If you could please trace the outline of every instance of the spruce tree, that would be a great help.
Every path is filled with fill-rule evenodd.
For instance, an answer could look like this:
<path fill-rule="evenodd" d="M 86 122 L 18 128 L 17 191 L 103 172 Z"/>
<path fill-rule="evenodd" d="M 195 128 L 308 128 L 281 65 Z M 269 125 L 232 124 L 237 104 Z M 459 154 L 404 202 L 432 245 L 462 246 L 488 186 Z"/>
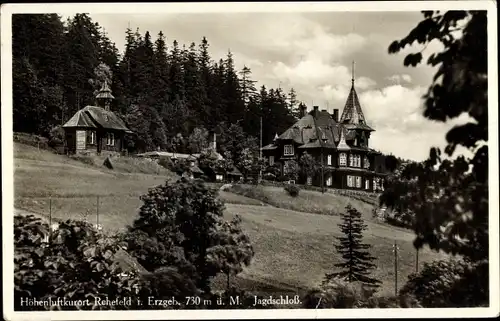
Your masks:
<path fill-rule="evenodd" d="M 362 242 L 362 233 L 366 228 L 362 218 L 361 213 L 354 208 L 350 204 L 346 206 L 346 213 L 341 214 L 343 222 L 339 226 L 344 235 L 340 237 L 336 237 L 339 243 L 335 245 L 337 252 L 341 255 L 343 262 L 335 264 L 335 267 L 342 269 L 341 271 L 332 273 L 326 275 L 325 284 L 333 279 L 338 278 L 347 279 L 348 282 L 352 282 L 359 281 L 372 286 L 377 287 L 380 285 L 380 281 L 369 276 L 370 271 L 376 267 L 372 262 L 376 259 L 367 251 L 371 246 Z"/>

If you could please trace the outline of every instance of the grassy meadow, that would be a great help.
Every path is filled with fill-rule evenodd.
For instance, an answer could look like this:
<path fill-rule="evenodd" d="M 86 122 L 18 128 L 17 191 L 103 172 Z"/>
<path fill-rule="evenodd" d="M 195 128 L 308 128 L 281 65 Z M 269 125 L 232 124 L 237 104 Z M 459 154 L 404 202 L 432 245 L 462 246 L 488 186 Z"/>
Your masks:
<path fill-rule="evenodd" d="M 242 187 L 254 192 L 220 191 L 219 198 L 226 202 L 225 216 L 229 219 L 236 214 L 242 216 L 244 229 L 250 237 L 256 253 L 251 265 L 232 282 L 249 291 L 254 291 L 263 295 L 301 293 L 321 282 L 325 273 L 331 272 L 340 257 L 332 246 L 339 233 L 340 216 L 334 215 L 317 215 L 342 211 L 349 202 L 361 211 L 368 227 L 364 234 L 366 242 L 372 245 L 372 255 L 376 257 L 378 269 L 372 274 L 383 281 L 381 294 L 394 293 L 394 260 L 393 245 L 396 240 L 399 250 L 398 284 L 402 285 L 409 274 L 415 271 L 416 253 L 412 245 L 413 234 L 409 231 L 372 221 L 372 205 L 345 196 L 301 190 L 298 198 L 291 198 L 280 187 Z M 47 216 L 49 212 L 49 201 L 53 217 L 57 219 L 86 219 L 95 224 L 99 210 L 99 220 L 105 231 L 116 232 L 134 221 L 141 203 L 139 196 L 145 194 L 149 188 L 163 183 L 168 179 L 175 179 L 175 175 L 167 171 L 160 175 L 112 170 L 94 164 L 90 164 L 29 146 L 16 143 L 14 147 L 14 160 L 15 208 Z M 419 263 L 440 258 L 440 254 L 424 249 L 419 254 Z M 215 280 L 217 287 L 225 288 L 225 276 Z"/>

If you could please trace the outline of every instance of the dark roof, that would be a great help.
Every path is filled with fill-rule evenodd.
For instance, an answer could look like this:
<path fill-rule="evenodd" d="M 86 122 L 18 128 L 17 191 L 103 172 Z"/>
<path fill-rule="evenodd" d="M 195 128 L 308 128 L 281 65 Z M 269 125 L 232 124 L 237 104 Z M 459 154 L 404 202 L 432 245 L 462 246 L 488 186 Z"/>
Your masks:
<path fill-rule="evenodd" d="M 346 128 L 351 129 L 362 129 L 366 130 L 373 131 L 373 129 L 367 125 L 354 85 L 354 79 L 352 82 L 352 86 L 340 119 L 340 123 L 345 124 Z"/>
<path fill-rule="evenodd" d="M 85 127 L 90 128 L 100 128 L 120 130 L 127 132 L 131 132 L 126 126 L 122 119 L 112 112 L 101 107 L 93 106 L 87 106 L 82 109 L 76 112 L 74 116 L 63 125 L 63 128 Z"/>
<path fill-rule="evenodd" d="M 291 127 L 278 137 L 279 140 L 291 140 L 301 145 L 313 142 L 319 139 L 323 139 L 324 145 L 336 145 L 340 137 L 340 125 L 334 121 L 330 114 L 325 111 L 313 110 L 304 116 Z"/>
<path fill-rule="evenodd" d="M 274 150 L 278 147 L 277 146 L 273 144 L 269 144 L 267 145 L 263 147 L 262 146 L 262 150 Z"/>

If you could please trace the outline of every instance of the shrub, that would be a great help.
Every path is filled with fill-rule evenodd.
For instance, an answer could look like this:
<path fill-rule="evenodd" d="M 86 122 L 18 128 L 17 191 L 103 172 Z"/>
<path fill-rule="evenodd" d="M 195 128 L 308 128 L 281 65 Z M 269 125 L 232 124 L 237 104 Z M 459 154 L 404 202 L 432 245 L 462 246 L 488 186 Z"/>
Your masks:
<path fill-rule="evenodd" d="M 361 282 L 356 282 L 348 283 L 344 280 L 336 279 L 330 282 L 308 292 L 302 300 L 304 308 L 314 309 L 319 308 L 324 309 L 335 308 L 339 309 L 344 308 L 413 308 L 422 307 L 412 296 L 403 295 L 396 297 L 383 297 L 375 296 L 373 287 L 367 286 Z"/>
<path fill-rule="evenodd" d="M 48 139 L 44 137 L 26 133 L 15 132 L 17 133 L 13 133 L 13 140 L 16 142 L 36 147 L 43 149 L 52 150 L 49 145 L 49 140 Z"/>
<path fill-rule="evenodd" d="M 299 195 L 300 189 L 297 185 L 293 184 L 289 184 L 284 187 L 285 190 L 288 194 L 289 195 L 293 197 L 297 197 Z"/>
<path fill-rule="evenodd" d="M 303 304 L 304 308 L 358 308 L 363 307 L 364 303 L 372 296 L 373 291 L 360 282 L 354 282 L 348 283 L 345 281 L 338 279 L 323 285 L 319 288 L 311 290 L 303 299 Z"/>
<path fill-rule="evenodd" d="M 15 283 L 14 294 L 15 310 L 70 309 L 99 309 L 128 308 L 124 306 L 100 306 L 95 304 L 97 299 L 124 299 L 136 294 L 138 280 L 133 270 L 124 275 L 114 260 L 114 255 L 121 246 L 115 239 L 104 237 L 90 224 L 82 221 L 68 221 L 61 223 L 50 231 L 49 226 L 33 216 L 14 216 L 14 241 L 15 245 L 14 268 L 14 277 Z M 82 300 L 88 303 L 78 306 L 73 305 L 33 306 L 22 304 L 20 299 L 33 298 L 44 301 L 71 300 Z"/>
<path fill-rule="evenodd" d="M 63 126 L 56 126 L 50 131 L 49 135 L 48 146 L 54 148 L 56 147 L 64 144 L 65 133 L 62 127 Z"/>
<path fill-rule="evenodd" d="M 138 267 L 121 268 L 121 263 L 124 244 L 116 237 L 106 237 L 87 222 L 69 220 L 51 228 L 47 224 L 32 216 L 14 216 L 15 266 L 14 275 L 15 283 L 14 294 L 15 310 L 72 309 L 139 309 L 180 308 L 184 307 L 185 297 L 197 295 L 199 292 L 190 276 L 182 266 L 162 268 L 150 273 Z M 81 300 L 89 303 L 78 306 L 74 305 L 44 306 L 28 306 L 21 303 L 21 298 L 56 302 L 60 300 Z M 151 296 L 160 300 L 175 297 L 181 304 L 177 306 L 160 306 L 144 304 Z M 97 305 L 97 299 L 122 300 L 132 298 L 124 305 Z M 143 301 L 141 305 L 136 298 Z"/>
<path fill-rule="evenodd" d="M 149 190 L 148 194 L 141 197 L 143 204 L 140 209 L 139 216 L 128 230 L 125 236 L 131 253 L 142 264 L 153 270 L 167 265 L 172 266 L 180 266 L 184 272 L 196 280 L 196 286 L 201 290 L 208 293 L 210 289 L 209 285 L 211 278 L 221 272 L 229 272 L 236 273 L 240 271 L 239 265 L 247 265 L 250 261 L 248 255 L 253 256 L 250 243 L 239 227 L 239 222 L 234 221 L 228 225 L 223 218 L 224 205 L 217 199 L 216 191 L 208 188 L 198 180 L 188 180 L 183 178 L 172 184 L 168 182 Z"/>
<path fill-rule="evenodd" d="M 418 273 L 410 275 L 408 281 L 400 291 L 400 294 L 407 295 L 411 295 L 421 302 L 424 307 L 437 307 L 441 308 L 450 307 L 468 307 L 487 306 L 489 298 L 488 269 L 488 261 L 482 261 L 478 263 L 473 263 L 462 260 L 440 260 L 425 264 L 423 269 Z"/>

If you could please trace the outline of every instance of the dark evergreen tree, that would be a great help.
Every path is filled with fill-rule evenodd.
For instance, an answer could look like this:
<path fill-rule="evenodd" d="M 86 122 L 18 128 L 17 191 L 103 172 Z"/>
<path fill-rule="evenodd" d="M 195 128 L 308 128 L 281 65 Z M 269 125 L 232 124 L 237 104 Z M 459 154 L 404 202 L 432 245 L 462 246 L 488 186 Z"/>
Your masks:
<path fill-rule="evenodd" d="M 87 14 L 76 14 L 73 18 L 68 20 L 68 31 L 65 38 L 67 63 L 65 70 L 65 75 L 64 84 L 67 95 L 68 113 L 70 115 L 74 114 L 77 110 L 84 107 L 88 104 L 93 104 L 95 100 L 93 87 L 88 81 L 94 77 L 94 70 L 100 62 L 100 50 L 101 36 L 98 24 L 94 23 Z"/>
<path fill-rule="evenodd" d="M 288 95 L 288 108 L 289 112 L 295 119 L 299 119 L 300 117 L 300 113 L 299 108 L 300 104 L 298 100 L 297 101 L 297 96 L 296 92 L 294 88 L 291 88 Z"/>
<path fill-rule="evenodd" d="M 235 123 L 243 119 L 244 115 L 244 103 L 241 94 L 240 82 L 237 74 L 235 70 L 233 56 L 231 52 L 229 51 L 226 58 L 224 62 L 225 69 L 223 93 L 226 101 L 225 108 L 226 119 L 230 124 Z"/>
<path fill-rule="evenodd" d="M 338 244 L 335 244 L 335 248 L 342 258 L 343 262 L 334 265 L 342 270 L 326 275 L 325 284 L 336 278 L 347 279 L 348 282 L 354 282 L 359 281 L 377 287 L 380 285 L 380 281 L 370 277 L 370 271 L 377 266 L 372 263 L 375 259 L 368 251 L 370 245 L 362 243 L 362 233 L 366 228 L 362 218 L 361 213 L 350 205 L 346 205 L 346 212 L 341 214 L 342 218 L 342 222 L 339 226 L 344 236 L 336 237 Z"/>
<path fill-rule="evenodd" d="M 246 66 L 244 66 L 240 73 L 241 78 L 240 79 L 240 83 L 241 93 L 243 101 L 246 107 L 249 103 L 251 98 L 253 98 L 256 94 L 255 81 L 251 79 L 251 69 Z"/>
<path fill-rule="evenodd" d="M 60 125 L 63 120 L 66 111 L 64 90 L 63 85 L 65 56 L 64 37 L 64 27 L 58 15 L 54 14 L 17 14 L 12 16 L 13 32 L 12 42 L 13 58 L 13 122 L 14 131 L 19 131 L 47 135 L 55 125 Z"/>

